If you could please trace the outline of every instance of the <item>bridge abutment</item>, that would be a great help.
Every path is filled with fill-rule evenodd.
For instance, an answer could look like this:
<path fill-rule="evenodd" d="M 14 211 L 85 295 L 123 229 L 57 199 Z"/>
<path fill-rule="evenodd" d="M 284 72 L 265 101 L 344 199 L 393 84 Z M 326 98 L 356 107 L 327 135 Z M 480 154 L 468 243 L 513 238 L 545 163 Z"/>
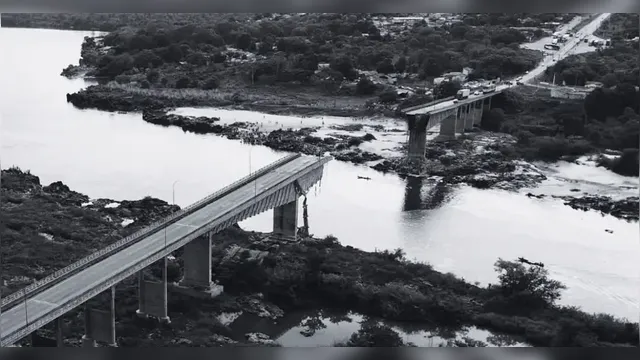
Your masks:
<path fill-rule="evenodd" d="M 429 116 L 417 115 L 408 115 L 408 122 L 409 138 L 408 149 L 408 156 L 411 158 L 424 159 L 426 150 L 426 130 L 429 120 Z"/>
<path fill-rule="evenodd" d="M 108 310 L 99 310 L 94 308 L 90 305 L 86 303 L 84 312 L 85 318 L 85 334 L 82 338 L 82 347 L 96 347 L 98 341 L 103 342 L 113 347 L 117 347 L 115 332 L 115 287 L 112 286 L 110 290 L 110 305 Z"/>
<path fill-rule="evenodd" d="M 163 260 L 163 273 L 161 281 L 148 281 L 144 279 L 144 270 L 138 271 L 138 286 L 139 308 L 136 312 L 137 315 L 144 318 L 151 316 L 156 318 L 163 322 L 169 323 L 170 319 L 168 315 L 168 302 L 167 279 L 167 260 L 166 256 Z"/>
<path fill-rule="evenodd" d="M 274 208 L 273 213 L 273 235 L 276 237 L 292 240 L 296 240 L 297 236 L 298 222 L 298 197 L 294 201 Z"/>

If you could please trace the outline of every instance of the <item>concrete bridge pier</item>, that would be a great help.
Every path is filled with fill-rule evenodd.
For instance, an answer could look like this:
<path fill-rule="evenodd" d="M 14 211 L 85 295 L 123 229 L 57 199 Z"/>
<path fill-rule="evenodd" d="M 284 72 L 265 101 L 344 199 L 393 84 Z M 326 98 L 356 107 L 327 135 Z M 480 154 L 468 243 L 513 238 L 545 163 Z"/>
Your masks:
<path fill-rule="evenodd" d="M 274 208 L 273 227 L 273 235 L 276 237 L 289 240 L 296 240 L 297 236 L 298 222 L 298 197 L 294 201 Z"/>
<path fill-rule="evenodd" d="M 466 105 L 462 105 L 456 109 L 456 133 L 463 133 L 465 128 L 465 109 Z"/>
<path fill-rule="evenodd" d="M 213 284 L 211 279 L 212 271 L 211 257 L 212 255 L 211 244 L 214 234 L 210 232 L 192 241 L 184 246 L 184 276 L 180 285 L 186 287 L 209 290 Z"/>
<path fill-rule="evenodd" d="M 163 263 L 163 273 L 161 281 L 148 281 L 144 279 L 144 270 L 138 271 L 138 276 L 139 308 L 136 312 L 137 316 L 146 318 L 150 316 L 154 317 L 165 323 L 169 323 L 170 319 L 168 315 L 167 270 L 167 258 L 164 256 Z"/>
<path fill-rule="evenodd" d="M 31 347 L 64 347 L 63 335 L 62 326 L 62 318 L 58 318 L 53 321 L 54 328 L 53 329 L 53 338 L 46 336 L 42 336 L 36 331 L 30 334 Z"/>
<path fill-rule="evenodd" d="M 488 97 L 484 99 L 483 104 L 483 113 L 484 113 L 488 112 L 491 108 L 491 101 L 492 97 Z"/>
<path fill-rule="evenodd" d="M 439 137 L 444 140 L 455 139 L 457 120 L 457 114 L 455 109 L 454 111 L 450 113 L 441 121 L 440 128 L 440 132 Z"/>
<path fill-rule="evenodd" d="M 61 318 L 57 318 L 54 322 L 54 333 L 57 347 L 64 347 L 63 334 L 63 327 L 62 320 Z"/>
<path fill-rule="evenodd" d="M 483 111 L 483 100 L 477 100 L 473 105 L 474 117 L 473 122 L 474 120 L 474 124 L 479 126 L 481 122 Z"/>
<path fill-rule="evenodd" d="M 82 338 L 82 347 L 96 347 L 98 341 L 103 342 L 113 347 L 117 347 L 115 332 L 115 286 L 112 286 L 110 290 L 110 305 L 108 310 L 100 310 L 92 308 L 89 304 L 85 304 L 85 334 Z"/>
<path fill-rule="evenodd" d="M 424 159 L 426 148 L 426 129 L 429 122 L 429 115 L 408 115 L 408 129 L 409 133 L 408 154 L 410 158 Z"/>
<path fill-rule="evenodd" d="M 473 103 L 469 103 L 464 106 L 464 112 L 465 116 L 464 125 L 464 129 L 465 131 L 469 131 L 473 129 L 474 121 L 474 115 L 475 115 L 473 107 Z"/>

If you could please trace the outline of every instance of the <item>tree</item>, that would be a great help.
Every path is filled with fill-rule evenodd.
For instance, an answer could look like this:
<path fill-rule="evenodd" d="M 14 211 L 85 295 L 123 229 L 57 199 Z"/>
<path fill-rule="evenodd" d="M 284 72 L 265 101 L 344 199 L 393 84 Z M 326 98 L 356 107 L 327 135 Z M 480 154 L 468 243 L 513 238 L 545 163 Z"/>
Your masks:
<path fill-rule="evenodd" d="M 134 59 L 128 54 L 123 54 L 115 57 L 105 66 L 99 69 L 98 72 L 100 76 L 105 76 L 110 78 L 114 78 L 119 75 L 129 70 L 133 69 L 134 65 Z"/>
<path fill-rule="evenodd" d="M 499 259 L 494 265 L 495 269 L 499 274 L 498 278 L 500 282 L 499 288 L 503 295 L 518 305 L 527 305 L 533 307 L 545 307 L 553 305 L 561 296 L 561 290 L 567 289 L 561 282 L 548 278 L 548 271 L 543 267 L 532 265 L 528 265 L 518 262 L 507 261 Z"/>
<path fill-rule="evenodd" d="M 393 89 L 388 89 L 384 91 L 379 95 L 379 101 L 384 104 L 396 102 L 398 97 L 397 91 Z"/>
<path fill-rule="evenodd" d="M 630 148 L 631 149 L 625 149 L 622 154 L 618 159 L 614 160 L 611 169 L 613 171 L 616 173 L 627 176 L 636 176 L 640 175 L 639 166 L 639 150 Z"/>
<path fill-rule="evenodd" d="M 160 66 L 163 62 L 161 58 L 154 53 L 153 51 L 149 50 L 144 50 L 137 53 L 134 57 L 134 66 L 138 68 L 148 68 Z"/>
<path fill-rule="evenodd" d="M 376 90 L 376 86 L 372 81 L 365 77 L 362 77 L 358 82 L 356 85 L 356 94 L 359 95 L 372 95 Z"/>
<path fill-rule="evenodd" d="M 147 73 L 146 78 L 150 83 L 154 83 L 160 78 L 160 74 L 159 71 L 155 70 L 151 70 Z"/>
<path fill-rule="evenodd" d="M 396 72 L 400 73 L 404 73 L 407 67 L 407 60 L 405 56 L 401 56 L 396 62 L 394 65 L 395 69 Z"/>
<path fill-rule="evenodd" d="M 356 77 L 356 73 L 352 62 L 350 58 L 346 56 L 338 56 L 340 57 L 333 58 L 330 63 L 330 68 L 339 72 L 348 80 L 354 80 Z"/>
<path fill-rule="evenodd" d="M 207 64 L 207 60 L 205 56 L 202 53 L 198 52 L 192 52 L 187 56 L 185 60 L 190 64 L 198 66 L 203 66 Z"/>
<path fill-rule="evenodd" d="M 395 69 L 390 59 L 386 58 L 381 61 L 377 64 L 376 71 L 379 73 L 384 74 L 388 74 L 393 73 Z"/>
<path fill-rule="evenodd" d="M 253 41 L 252 37 L 248 34 L 246 33 L 242 33 L 237 37 L 236 41 L 236 45 L 238 49 L 247 51 L 248 50 L 253 46 Z"/>
<path fill-rule="evenodd" d="M 352 335 L 347 343 L 347 346 L 354 347 L 401 347 L 405 346 L 404 342 L 397 332 L 387 326 L 366 322 L 361 328 L 360 330 Z"/>
<path fill-rule="evenodd" d="M 202 86 L 203 89 L 208 90 L 216 89 L 219 87 L 220 83 L 219 79 L 218 78 L 214 76 L 215 77 L 210 77 L 210 78 L 206 80 Z"/>
<path fill-rule="evenodd" d="M 481 127 L 486 130 L 493 131 L 499 131 L 504 120 L 505 116 L 503 110 L 499 108 L 493 108 L 486 114 L 482 118 L 481 123 Z"/>
<path fill-rule="evenodd" d="M 180 89 L 189 88 L 191 85 L 191 80 L 187 77 L 183 77 L 176 81 L 175 86 L 176 89 Z"/>
<path fill-rule="evenodd" d="M 617 74 L 611 73 L 605 75 L 600 79 L 604 86 L 607 87 L 611 87 L 617 84 L 618 84 L 618 79 L 616 75 Z"/>
<path fill-rule="evenodd" d="M 434 94 L 437 99 L 446 98 L 446 97 L 455 96 L 457 92 L 462 88 L 460 82 L 454 81 L 444 81 L 437 85 L 434 89 Z"/>

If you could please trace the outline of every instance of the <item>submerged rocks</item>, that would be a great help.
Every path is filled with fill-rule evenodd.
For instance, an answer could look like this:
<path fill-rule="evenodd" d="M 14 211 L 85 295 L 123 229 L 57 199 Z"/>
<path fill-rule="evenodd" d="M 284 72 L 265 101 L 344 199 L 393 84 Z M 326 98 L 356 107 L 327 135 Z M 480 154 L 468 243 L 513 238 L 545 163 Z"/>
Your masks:
<path fill-rule="evenodd" d="M 638 221 L 639 217 L 640 206 L 639 205 L 640 201 L 639 197 L 630 197 L 620 200 L 615 200 L 606 196 L 584 196 L 579 198 L 567 196 L 563 196 L 558 198 L 565 200 L 564 204 L 578 210 L 595 210 L 604 214 L 608 214 L 621 219 Z"/>
<path fill-rule="evenodd" d="M 239 122 L 228 124 L 217 124 L 221 119 L 214 117 L 194 117 L 171 114 L 161 110 L 145 109 L 143 113 L 143 121 L 163 126 L 179 126 L 185 131 L 203 134 L 210 133 L 224 136 L 230 139 L 240 139 L 248 143 L 256 145 L 263 145 L 275 150 L 302 153 L 308 155 L 321 156 L 328 152 L 338 160 L 359 164 L 382 159 L 382 156 L 359 149 L 358 145 L 364 142 L 375 140 L 375 136 L 368 134 L 361 136 L 338 135 L 323 138 L 311 135 L 317 130 L 312 128 L 290 129 L 277 129 L 267 133 L 261 131 L 259 127 L 249 123 Z"/>
<path fill-rule="evenodd" d="M 497 188 L 508 190 L 516 190 L 521 188 L 533 186 L 546 179 L 545 175 L 531 168 L 527 168 L 525 164 L 520 164 L 504 156 L 501 152 L 488 150 L 487 151 L 489 140 L 506 141 L 502 139 L 487 139 L 491 135 L 483 134 L 475 134 L 462 139 L 445 142 L 437 142 L 433 141 L 427 144 L 424 160 L 404 157 L 385 160 L 373 166 L 373 169 L 384 172 L 395 172 L 402 176 L 441 177 L 443 182 L 450 184 L 464 183 L 480 189 Z"/>
<path fill-rule="evenodd" d="M 172 114 L 168 114 L 162 111 L 156 111 L 145 109 L 143 112 L 143 120 L 155 124 L 165 126 L 177 126 L 181 128 L 185 131 L 202 134 L 213 133 L 219 133 L 223 131 L 223 127 L 214 123 L 221 119 L 214 117 L 190 117 Z"/>

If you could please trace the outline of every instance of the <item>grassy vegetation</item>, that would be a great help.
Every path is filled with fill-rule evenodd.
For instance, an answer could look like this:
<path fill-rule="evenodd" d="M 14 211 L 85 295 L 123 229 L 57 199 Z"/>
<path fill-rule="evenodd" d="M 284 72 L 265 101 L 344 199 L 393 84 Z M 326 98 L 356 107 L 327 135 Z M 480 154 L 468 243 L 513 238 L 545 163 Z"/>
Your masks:
<path fill-rule="evenodd" d="M 494 97 L 493 102 L 494 109 L 483 116 L 482 125 L 485 129 L 512 134 L 518 138 L 516 147 L 500 148 L 505 154 L 515 157 L 522 157 L 528 160 L 556 161 L 562 158 L 572 158 L 609 149 L 621 152 L 621 156 L 614 159 L 602 158 L 599 163 L 619 174 L 629 176 L 638 176 L 638 150 L 640 134 L 640 115 L 638 115 L 638 91 L 627 85 L 621 85 L 614 89 L 596 89 L 584 101 L 576 100 L 553 99 L 547 96 L 539 97 L 528 97 L 513 91 Z"/>

